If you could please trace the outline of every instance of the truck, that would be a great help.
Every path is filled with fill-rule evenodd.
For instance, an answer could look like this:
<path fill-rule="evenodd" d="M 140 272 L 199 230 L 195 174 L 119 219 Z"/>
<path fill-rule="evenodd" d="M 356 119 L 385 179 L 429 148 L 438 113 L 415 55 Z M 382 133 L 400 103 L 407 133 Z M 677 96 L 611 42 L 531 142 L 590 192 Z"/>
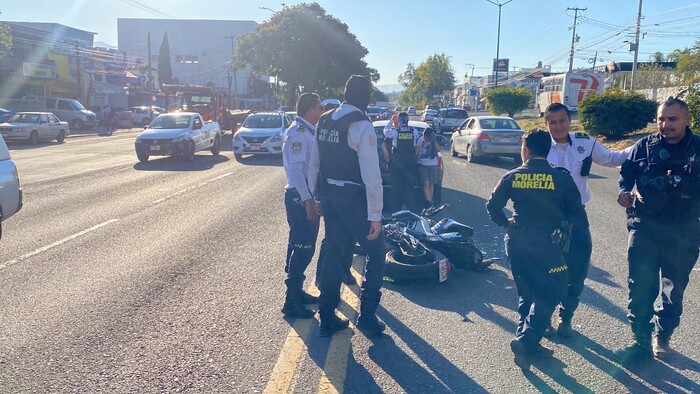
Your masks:
<path fill-rule="evenodd" d="M 222 125 L 222 129 L 228 130 L 232 129 L 233 125 L 232 117 L 226 104 L 226 94 L 221 92 L 214 91 L 211 87 L 207 87 L 194 85 L 186 85 L 164 84 L 162 90 L 166 96 L 166 107 L 169 109 L 175 108 L 181 111 L 194 112 L 199 113 L 206 122 L 217 122 Z"/>
<path fill-rule="evenodd" d="M 567 106 L 570 111 L 577 112 L 579 104 L 588 94 L 602 93 L 604 86 L 604 74 L 600 73 L 580 71 L 572 71 L 561 74 L 555 75 L 542 78 L 539 86 L 537 98 L 537 110 L 540 116 L 544 116 L 544 111 L 550 104 L 557 103 L 561 103 Z"/>

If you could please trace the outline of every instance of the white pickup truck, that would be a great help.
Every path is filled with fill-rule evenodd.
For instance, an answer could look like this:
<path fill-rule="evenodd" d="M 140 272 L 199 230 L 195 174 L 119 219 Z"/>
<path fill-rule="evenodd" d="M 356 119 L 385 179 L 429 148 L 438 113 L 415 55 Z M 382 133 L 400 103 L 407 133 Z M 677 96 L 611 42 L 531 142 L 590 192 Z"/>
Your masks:
<path fill-rule="evenodd" d="M 219 155 L 221 148 L 221 128 L 217 122 L 206 123 L 199 113 L 179 112 L 158 115 L 143 132 L 137 136 L 135 143 L 136 154 L 139 161 L 146 162 L 150 156 L 179 156 L 186 160 L 193 160 L 196 152 L 209 149 L 213 155 Z"/>

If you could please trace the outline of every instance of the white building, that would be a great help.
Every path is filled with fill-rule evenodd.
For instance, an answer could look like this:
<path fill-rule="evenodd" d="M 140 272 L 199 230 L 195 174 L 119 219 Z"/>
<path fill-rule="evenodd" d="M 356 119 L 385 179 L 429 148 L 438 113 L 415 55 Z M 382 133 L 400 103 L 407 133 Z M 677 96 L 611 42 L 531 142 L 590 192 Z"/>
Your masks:
<path fill-rule="evenodd" d="M 151 60 L 155 87 L 157 88 L 157 75 L 159 50 L 165 34 L 167 31 L 173 79 L 174 77 L 179 84 L 194 84 L 204 86 L 213 86 L 225 91 L 229 89 L 229 75 L 233 76 L 234 72 L 231 67 L 234 37 L 255 31 L 257 23 L 253 21 L 215 20 L 182 20 L 117 18 L 118 36 L 118 49 L 128 53 L 132 62 L 146 63 L 148 58 L 148 36 L 150 32 L 151 46 Z M 242 96 L 247 94 L 250 70 L 242 69 L 235 72 L 236 76 L 230 88 L 233 95 Z"/>

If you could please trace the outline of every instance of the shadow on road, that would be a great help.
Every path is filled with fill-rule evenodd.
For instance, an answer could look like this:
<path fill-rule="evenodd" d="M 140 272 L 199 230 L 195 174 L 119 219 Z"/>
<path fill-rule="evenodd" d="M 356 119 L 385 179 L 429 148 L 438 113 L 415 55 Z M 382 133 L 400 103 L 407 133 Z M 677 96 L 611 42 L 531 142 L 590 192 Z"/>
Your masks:
<path fill-rule="evenodd" d="M 36 149 L 48 146 L 53 146 L 62 145 L 68 142 L 67 141 L 60 143 L 54 140 L 50 141 L 41 141 L 37 144 L 32 144 L 27 141 L 6 141 L 9 150 L 12 151 L 27 150 Z"/>
<path fill-rule="evenodd" d="M 147 162 L 138 162 L 132 167 L 136 170 L 141 171 L 205 171 L 210 169 L 218 164 L 227 162 L 231 159 L 223 155 L 219 155 L 215 156 L 210 154 L 203 154 L 196 154 L 192 161 L 185 161 L 179 158 L 167 156 L 157 157 L 153 157 Z"/>
<path fill-rule="evenodd" d="M 245 155 L 240 158 L 234 159 L 240 164 L 248 166 L 274 166 L 279 167 L 283 165 L 282 160 L 282 155 Z"/>

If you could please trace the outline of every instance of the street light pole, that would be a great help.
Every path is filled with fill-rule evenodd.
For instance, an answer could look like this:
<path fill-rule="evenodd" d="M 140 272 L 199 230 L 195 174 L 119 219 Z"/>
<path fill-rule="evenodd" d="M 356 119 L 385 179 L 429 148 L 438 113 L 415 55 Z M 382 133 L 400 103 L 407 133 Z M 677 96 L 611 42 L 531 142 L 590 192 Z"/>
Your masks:
<path fill-rule="evenodd" d="M 470 63 L 466 63 L 466 66 L 471 66 L 471 73 L 469 82 L 470 86 L 470 95 L 469 93 L 470 101 L 470 105 L 471 103 L 471 91 L 473 88 L 473 76 L 475 65 L 476 64 Z"/>
<path fill-rule="evenodd" d="M 235 41 L 236 35 L 232 34 L 233 35 L 227 36 L 222 37 L 226 39 L 231 39 L 231 43 L 232 55 L 231 62 L 230 66 L 233 71 L 234 98 L 234 106 L 237 110 L 238 93 L 237 82 L 237 71 L 234 65 L 235 49 Z"/>
<path fill-rule="evenodd" d="M 514 0 L 509 0 L 503 3 L 497 3 L 491 0 L 485 0 L 491 3 L 498 6 L 499 11 L 498 16 L 498 23 L 497 46 L 496 63 L 495 72 L 495 88 L 499 87 L 498 86 L 498 64 L 499 60 L 500 38 L 501 15 L 501 10 L 502 6 L 509 3 Z"/>
<path fill-rule="evenodd" d="M 634 56 L 633 61 L 631 83 L 630 90 L 634 90 L 636 79 L 636 74 L 638 63 L 639 44 L 640 38 L 639 39 L 640 33 L 640 24 L 642 16 L 641 17 L 642 11 L 642 0 L 639 0 L 639 7 L 638 11 L 636 29 L 634 49 Z"/>

